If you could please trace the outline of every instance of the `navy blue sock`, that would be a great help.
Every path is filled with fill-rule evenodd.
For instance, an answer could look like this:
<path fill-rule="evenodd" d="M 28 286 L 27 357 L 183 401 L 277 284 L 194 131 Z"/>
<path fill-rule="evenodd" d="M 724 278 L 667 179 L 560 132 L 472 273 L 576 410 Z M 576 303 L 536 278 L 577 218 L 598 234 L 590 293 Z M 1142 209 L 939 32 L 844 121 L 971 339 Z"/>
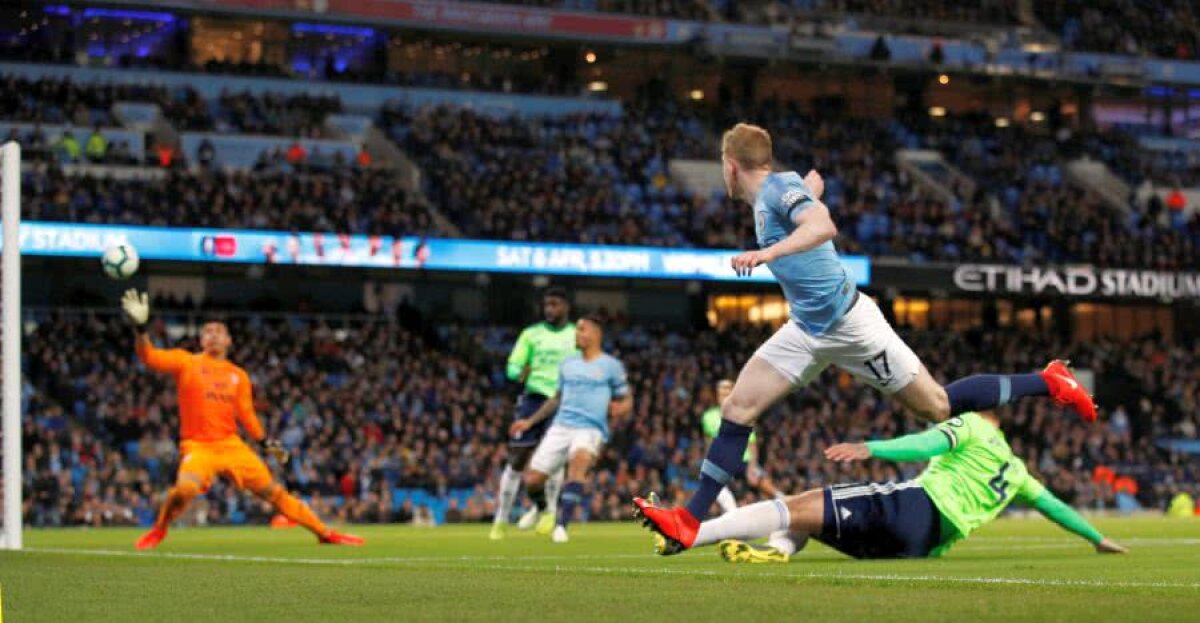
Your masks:
<path fill-rule="evenodd" d="M 581 503 L 583 492 L 583 482 L 571 481 L 565 484 L 560 497 L 558 512 L 557 525 L 566 527 L 573 516 L 576 508 Z"/>
<path fill-rule="evenodd" d="M 753 427 L 738 424 L 723 419 L 716 437 L 710 447 L 701 468 L 700 486 L 687 505 L 687 510 L 698 520 L 703 521 L 720 491 L 731 479 L 744 473 L 746 464 L 743 459 Z"/>
<path fill-rule="evenodd" d="M 1039 373 L 1004 375 L 983 374 L 971 376 L 951 383 L 945 387 L 949 399 L 951 414 L 956 415 L 964 412 L 989 410 L 1028 396 L 1049 396 L 1049 387 L 1040 374 Z"/>

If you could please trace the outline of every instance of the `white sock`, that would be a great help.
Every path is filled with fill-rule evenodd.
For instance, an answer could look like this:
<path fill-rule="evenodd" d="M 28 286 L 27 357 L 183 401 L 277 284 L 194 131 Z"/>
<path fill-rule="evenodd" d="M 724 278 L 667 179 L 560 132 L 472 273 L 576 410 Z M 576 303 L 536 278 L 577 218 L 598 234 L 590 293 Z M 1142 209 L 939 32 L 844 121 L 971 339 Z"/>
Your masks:
<path fill-rule="evenodd" d="M 731 491 L 727 487 L 723 487 L 719 493 L 716 500 L 723 513 L 727 513 L 737 508 L 737 502 Z"/>
<path fill-rule="evenodd" d="M 547 512 L 552 515 L 556 515 L 557 511 L 559 496 L 561 492 L 565 475 L 565 468 L 561 468 L 548 478 L 545 485 L 545 491 L 547 503 Z"/>
<path fill-rule="evenodd" d="M 767 545 L 780 551 L 789 556 L 793 554 L 797 551 L 797 546 L 795 541 L 791 538 L 790 533 L 786 530 L 780 530 L 771 533 L 768 538 Z"/>
<path fill-rule="evenodd" d="M 714 519 L 702 522 L 693 546 L 708 545 L 727 539 L 751 540 L 766 536 L 775 531 L 788 529 L 790 524 L 790 513 L 786 504 L 778 500 L 770 500 L 738 508 Z"/>
<path fill-rule="evenodd" d="M 494 520 L 494 524 L 508 524 L 513 506 L 520 488 L 522 477 L 520 473 L 512 469 L 511 465 L 506 465 L 500 479 L 497 505 Z"/>

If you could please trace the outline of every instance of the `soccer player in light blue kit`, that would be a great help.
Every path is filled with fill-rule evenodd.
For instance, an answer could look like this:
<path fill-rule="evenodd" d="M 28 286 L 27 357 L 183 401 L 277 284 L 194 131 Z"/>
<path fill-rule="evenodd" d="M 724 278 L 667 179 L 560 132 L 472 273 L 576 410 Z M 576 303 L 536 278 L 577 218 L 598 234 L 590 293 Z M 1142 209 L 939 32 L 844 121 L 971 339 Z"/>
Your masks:
<path fill-rule="evenodd" d="M 563 487 L 556 521 L 553 513 L 545 513 L 537 523 L 536 531 L 543 535 L 552 533 L 554 543 L 568 542 L 567 526 L 582 498 L 584 485 L 604 443 L 609 439 L 609 418 L 623 418 L 632 411 L 632 399 L 624 368 L 620 361 L 603 351 L 603 327 L 599 318 L 589 315 L 578 322 L 576 328 L 576 344 L 581 352 L 566 359 L 560 364 L 558 390 L 554 397 L 547 401 L 530 417 L 515 421 L 510 428 L 510 436 L 517 437 L 528 429 L 553 416 L 551 425 L 539 444 L 525 473 L 525 485 L 537 513 L 544 513 L 548 505 L 545 488 L 548 477 L 567 465 L 566 483 Z"/>
<path fill-rule="evenodd" d="M 721 405 L 722 423 L 701 467 L 700 486 L 685 507 L 663 507 L 642 498 L 634 498 L 635 514 L 668 543 L 659 553 L 676 554 L 694 545 L 699 524 L 725 484 L 744 473 L 743 455 L 755 421 L 770 406 L 790 392 L 811 382 L 829 365 L 835 365 L 894 398 L 904 407 L 928 421 L 941 422 L 958 413 L 987 410 L 1027 396 L 1051 396 L 1061 404 L 1070 405 L 1088 422 L 1096 419 L 1095 405 L 1063 362 L 1054 359 L 1041 373 L 1008 375 L 975 375 L 942 387 L 890 326 L 872 299 L 861 295 L 840 262 L 833 243 L 837 230 L 828 208 L 821 200 L 824 184 L 820 175 L 812 170 L 803 178 L 794 172 L 773 173 L 772 143 L 768 131 L 742 122 L 725 133 L 722 142 L 723 177 L 730 197 L 752 205 L 759 249 L 743 252 L 731 261 L 735 273 L 745 276 L 764 263 L 777 279 L 790 306 L 790 320 L 762 345 L 740 372 L 731 395 Z"/>

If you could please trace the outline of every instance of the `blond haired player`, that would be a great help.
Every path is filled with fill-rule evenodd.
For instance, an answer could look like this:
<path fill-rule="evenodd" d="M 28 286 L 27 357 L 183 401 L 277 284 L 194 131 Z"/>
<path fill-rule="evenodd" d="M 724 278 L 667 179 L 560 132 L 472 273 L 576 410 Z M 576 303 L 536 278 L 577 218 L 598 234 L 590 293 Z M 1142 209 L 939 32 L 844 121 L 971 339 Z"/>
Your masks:
<path fill-rule="evenodd" d="M 838 232 L 830 210 L 821 200 L 825 182 L 815 170 L 802 177 L 794 171 L 775 172 L 771 135 L 761 127 L 740 123 L 724 133 L 721 154 L 724 180 L 729 196 L 752 206 L 758 249 L 743 252 L 731 260 L 732 270 L 744 277 L 764 263 L 780 285 L 790 309 L 789 321 L 759 348 L 741 370 L 730 395 L 721 406 L 722 421 L 700 470 L 700 484 L 686 507 L 666 508 L 635 497 L 635 513 L 670 543 L 664 553 L 676 553 L 692 546 L 701 522 L 725 484 L 746 472 L 742 457 L 757 418 L 783 396 L 808 384 L 830 365 L 837 366 L 884 393 L 895 397 L 902 406 L 926 420 L 940 422 L 963 412 L 987 410 L 1028 396 L 1049 396 L 1074 408 L 1087 422 L 1097 418 L 1094 403 L 1062 361 L 1052 361 L 1040 374 L 977 374 L 942 387 L 892 328 L 870 296 L 862 296 L 841 262 L 833 241 Z"/>
<path fill-rule="evenodd" d="M 327 527 L 304 502 L 293 496 L 274 480 L 267 465 L 238 435 L 238 425 L 269 454 L 281 462 L 287 461 L 287 453 L 276 440 L 268 440 L 254 411 L 251 382 L 246 372 L 228 360 L 227 354 L 232 342 L 226 324 L 217 321 L 205 323 L 201 333 L 201 353 L 192 353 L 179 349 L 162 350 L 154 347 L 145 328 L 149 318 L 150 308 L 147 295 L 131 289 L 122 298 L 122 307 L 136 330 L 136 351 L 139 358 L 150 369 L 176 378 L 180 417 L 181 458 L 176 483 L 168 492 L 154 526 L 135 543 L 138 550 L 153 549 L 166 537 L 168 528 L 196 496 L 206 492 L 215 476 L 224 476 L 240 489 L 248 490 L 273 505 L 278 512 L 313 532 L 322 544 L 363 545 L 364 539 L 353 535 L 339 533 Z"/>

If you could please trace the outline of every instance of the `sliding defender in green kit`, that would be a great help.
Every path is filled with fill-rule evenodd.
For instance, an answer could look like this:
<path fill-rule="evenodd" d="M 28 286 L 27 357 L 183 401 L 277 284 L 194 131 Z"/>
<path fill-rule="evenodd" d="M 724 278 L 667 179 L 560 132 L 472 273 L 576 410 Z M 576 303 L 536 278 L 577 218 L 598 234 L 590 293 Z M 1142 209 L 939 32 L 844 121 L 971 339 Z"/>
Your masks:
<path fill-rule="evenodd" d="M 701 524 L 695 545 L 719 544 L 720 556 L 731 562 L 786 562 L 810 537 L 855 558 L 913 558 L 938 556 L 994 518 L 1014 501 L 1030 506 L 1060 526 L 1090 542 L 1099 553 L 1126 553 L 1126 549 L 1104 536 L 1033 477 L 1010 448 L 992 413 L 966 413 L 920 433 L 889 440 L 837 444 L 824 451 L 828 460 L 847 462 L 876 458 L 895 461 L 931 461 L 916 479 L 904 482 L 864 483 L 826 486 L 780 500 L 766 501 L 743 507 Z M 655 536 L 661 554 L 674 553 L 662 536 Z M 765 545 L 753 545 L 746 541 L 773 535 Z"/>

